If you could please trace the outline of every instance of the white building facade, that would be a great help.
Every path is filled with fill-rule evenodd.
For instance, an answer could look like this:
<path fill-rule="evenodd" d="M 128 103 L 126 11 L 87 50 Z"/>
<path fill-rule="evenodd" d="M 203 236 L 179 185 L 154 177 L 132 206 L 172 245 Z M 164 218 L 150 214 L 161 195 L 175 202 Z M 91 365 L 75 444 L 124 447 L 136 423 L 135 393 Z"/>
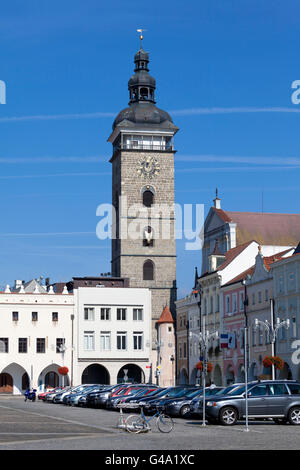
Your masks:
<path fill-rule="evenodd" d="M 125 381 L 136 382 L 153 382 L 152 368 L 154 372 L 155 364 L 151 365 L 151 290 L 142 288 L 123 288 L 119 289 L 103 287 L 99 288 L 81 287 L 74 289 L 74 293 L 78 335 L 77 342 L 78 359 L 76 370 L 76 383 L 97 383 L 112 384 Z"/>
<path fill-rule="evenodd" d="M 71 344 L 75 342 L 74 313 L 74 298 L 72 294 L 36 293 L 12 292 L 7 288 L 5 292 L 0 292 L 0 316 L 1 320 L 0 337 L 0 393 L 8 393 L 21 394 L 30 386 L 42 391 L 47 387 L 52 387 L 72 382 L 74 370 L 74 356 L 75 352 Z M 67 367 L 69 371 L 67 376 L 60 375 L 57 370 L 62 366 Z"/>

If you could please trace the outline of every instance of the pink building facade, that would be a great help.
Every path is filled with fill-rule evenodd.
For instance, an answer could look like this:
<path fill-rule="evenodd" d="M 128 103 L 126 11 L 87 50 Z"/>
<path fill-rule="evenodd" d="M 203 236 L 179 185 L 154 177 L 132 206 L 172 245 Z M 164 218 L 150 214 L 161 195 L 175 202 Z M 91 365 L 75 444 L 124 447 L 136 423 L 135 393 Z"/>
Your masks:
<path fill-rule="evenodd" d="M 221 288 L 223 304 L 222 327 L 222 333 L 228 334 L 228 346 L 222 349 L 223 351 L 223 359 L 224 385 L 228 385 L 232 383 L 243 382 L 245 377 L 244 370 L 244 338 L 245 316 L 244 310 L 245 288 L 243 284 L 243 280 L 246 274 L 245 273 L 238 278 L 225 285 Z"/>

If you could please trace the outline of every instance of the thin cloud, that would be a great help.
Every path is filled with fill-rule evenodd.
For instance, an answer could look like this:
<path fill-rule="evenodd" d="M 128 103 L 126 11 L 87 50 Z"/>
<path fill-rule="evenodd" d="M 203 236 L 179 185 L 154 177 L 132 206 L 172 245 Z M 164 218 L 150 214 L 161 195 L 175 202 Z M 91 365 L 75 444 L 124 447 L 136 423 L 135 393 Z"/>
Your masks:
<path fill-rule="evenodd" d="M 219 107 L 199 107 L 193 108 L 171 110 L 169 111 L 172 115 L 177 116 L 212 115 L 217 114 L 233 114 L 264 113 L 300 113 L 300 109 L 293 107 Z M 67 114 L 45 115 L 30 115 L 20 116 L 4 117 L 0 118 L 0 123 L 26 122 L 29 121 L 70 120 L 87 119 L 114 118 L 118 113 L 116 112 L 95 112 L 91 113 L 73 113 Z"/>
<path fill-rule="evenodd" d="M 183 173 L 206 172 L 233 172 L 256 171 L 272 171 L 298 169 L 300 169 L 300 165 L 298 166 L 264 166 L 266 167 L 260 166 L 255 166 L 223 167 L 198 167 L 179 169 L 176 170 L 177 173 Z"/>
<path fill-rule="evenodd" d="M 41 237 L 46 236 L 44 237 L 55 236 L 74 236 L 91 235 L 95 235 L 95 231 L 90 232 L 90 231 L 85 232 L 83 231 L 74 231 L 72 232 L 41 232 L 21 233 L 0 233 L 0 237 Z"/>
<path fill-rule="evenodd" d="M 0 179 L 34 179 L 38 178 L 65 177 L 76 177 L 105 176 L 111 175 L 111 173 L 109 172 L 90 172 L 88 173 L 70 173 L 52 174 L 48 174 L 26 175 L 2 175 L 1 174 Z"/>
<path fill-rule="evenodd" d="M 69 157 L 65 156 L 57 157 L 59 156 L 41 156 L 37 157 L 0 157 L 0 163 L 9 164 L 24 163 L 28 164 L 29 163 L 92 163 L 107 162 L 109 158 L 102 156 L 80 156 L 76 157 L 72 156 Z"/>
<path fill-rule="evenodd" d="M 182 155 L 178 154 L 176 157 L 176 162 L 213 162 L 234 163 L 249 164 L 249 163 L 265 165 L 271 164 L 274 165 L 300 165 L 300 157 L 285 157 L 272 156 L 268 157 L 262 156 L 232 156 L 212 155 L 208 154 L 192 155 Z"/>
<path fill-rule="evenodd" d="M 218 114 L 222 114 L 259 113 L 300 113 L 300 109 L 293 107 L 231 107 L 226 108 L 224 107 L 204 107 L 202 108 L 192 108 L 177 110 L 170 111 L 171 114 L 178 116 L 208 115 Z"/>

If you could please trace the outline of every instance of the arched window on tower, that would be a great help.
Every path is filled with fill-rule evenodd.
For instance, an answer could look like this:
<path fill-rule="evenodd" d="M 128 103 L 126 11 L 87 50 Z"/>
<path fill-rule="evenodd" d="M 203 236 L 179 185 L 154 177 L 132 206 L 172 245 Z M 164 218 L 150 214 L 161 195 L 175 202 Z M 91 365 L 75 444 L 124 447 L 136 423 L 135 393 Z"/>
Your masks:
<path fill-rule="evenodd" d="M 154 245 L 154 234 L 153 230 L 151 226 L 148 226 L 147 228 L 146 226 L 143 232 L 143 246 L 148 247 L 153 247 Z"/>
<path fill-rule="evenodd" d="M 154 195 L 152 191 L 147 189 L 143 193 L 143 205 L 147 207 L 151 207 L 153 205 L 154 201 Z"/>
<path fill-rule="evenodd" d="M 149 95 L 148 88 L 141 88 L 140 91 L 140 99 L 143 100 L 147 100 L 149 99 Z"/>
<path fill-rule="evenodd" d="M 154 280 L 154 263 L 150 260 L 148 260 L 144 262 L 143 269 L 143 280 Z"/>

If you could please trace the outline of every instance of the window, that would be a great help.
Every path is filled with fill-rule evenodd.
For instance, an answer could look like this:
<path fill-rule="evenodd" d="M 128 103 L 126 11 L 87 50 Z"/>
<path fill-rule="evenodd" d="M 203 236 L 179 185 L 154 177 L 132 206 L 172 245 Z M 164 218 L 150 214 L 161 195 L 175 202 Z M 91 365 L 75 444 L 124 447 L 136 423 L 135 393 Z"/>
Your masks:
<path fill-rule="evenodd" d="M 27 338 L 19 338 L 18 343 L 18 352 L 21 353 L 27 353 Z"/>
<path fill-rule="evenodd" d="M 101 308 L 100 311 L 100 319 L 102 320 L 106 320 L 106 321 L 110 320 L 111 310 L 110 308 Z"/>
<path fill-rule="evenodd" d="M 300 395 L 300 385 L 296 384 L 290 384 L 292 383 L 288 384 L 288 386 L 292 395 Z"/>
<path fill-rule="evenodd" d="M 126 320 L 126 312 L 127 314 L 126 308 L 118 308 L 117 311 L 117 320 Z"/>
<path fill-rule="evenodd" d="M 184 347 L 184 358 L 186 358 L 187 354 L 187 345 L 185 341 L 183 345 Z"/>
<path fill-rule="evenodd" d="M 45 353 L 45 338 L 37 338 L 36 343 L 36 352 L 39 353 Z"/>
<path fill-rule="evenodd" d="M 240 331 L 240 349 L 244 349 L 245 339 L 245 331 L 242 327 Z"/>
<path fill-rule="evenodd" d="M 230 296 L 228 295 L 226 295 L 226 301 L 225 299 L 226 307 L 226 313 L 230 313 Z"/>
<path fill-rule="evenodd" d="M 262 301 L 262 293 L 260 290 L 258 293 L 258 302 L 261 303 Z"/>
<path fill-rule="evenodd" d="M 143 205 L 147 207 L 151 207 L 153 205 L 154 201 L 154 195 L 152 191 L 150 190 L 145 190 L 143 193 Z"/>
<path fill-rule="evenodd" d="M 133 332 L 133 349 L 136 350 L 142 350 L 143 348 L 143 333 L 141 332 Z"/>
<path fill-rule="evenodd" d="M 65 349 L 65 338 L 56 338 L 56 353 L 63 353 Z"/>
<path fill-rule="evenodd" d="M 84 320 L 94 321 L 94 308 L 84 308 Z"/>
<path fill-rule="evenodd" d="M 117 349 L 120 350 L 126 350 L 127 346 L 127 333 L 125 332 L 117 332 Z"/>
<path fill-rule="evenodd" d="M 259 328 L 258 333 L 259 331 L 259 345 L 263 345 L 263 328 L 260 324 Z"/>
<path fill-rule="evenodd" d="M 219 310 L 219 296 L 217 293 L 216 297 L 215 308 L 215 312 L 218 312 Z"/>
<path fill-rule="evenodd" d="M 143 321 L 143 309 L 139 308 L 134 308 L 133 311 L 133 320 L 136 321 Z"/>
<path fill-rule="evenodd" d="M 279 292 L 282 293 L 283 293 L 283 278 L 282 274 L 279 278 Z"/>
<path fill-rule="evenodd" d="M 252 327 L 252 346 L 256 346 L 256 329 L 254 324 Z"/>
<path fill-rule="evenodd" d="M 255 293 L 253 293 L 252 296 L 252 305 L 255 305 Z"/>
<path fill-rule="evenodd" d="M 12 312 L 12 320 L 14 321 L 18 321 L 19 317 L 19 313 L 17 312 Z"/>
<path fill-rule="evenodd" d="M 267 302 L 269 299 L 269 293 L 267 288 L 265 291 L 265 301 Z"/>
<path fill-rule="evenodd" d="M 103 351 L 107 351 L 111 350 L 111 332 L 103 331 L 100 334 L 100 350 Z"/>
<path fill-rule="evenodd" d="M 210 300 L 210 313 L 213 313 L 213 298 L 211 295 Z"/>
<path fill-rule="evenodd" d="M 268 386 L 266 385 L 258 385 L 254 387 L 249 391 L 249 396 L 261 396 L 268 395 Z"/>
<path fill-rule="evenodd" d="M 239 293 L 239 310 L 242 311 L 244 310 L 244 294 L 241 290 Z"/>
<path fill-rule="evenodd" d="M 143 233 L 143 246 L 148 247 L 153 247 L 154 245 L 154 234 L 153 230 L 151 226 L 147 226 L 144 230 Z"/>
<path fill-rule="evenodd" d="M 295 289 L 295 274 L 293 273 L 289 273 L 288 278 L 288 290 L 290 291 Z"/>
<path fill-rule="evenodd" d="M 180 344 L 179 351 L 179 358 L 182 359 L 182 347 Z"/>
<path fill-rule="evenodd" d="M 269 386 L 270 394 L 274 396 L 287 395 L 288 395 L 288 392 L 287 388 L 285 384 L 269 384 Z"/>
<path fill-rule="evenodd" d="M 237 295 L 235 292 L 232 296 L 233 308 L 233 313 L 236 313 L 237 311 Z"/>
<path fill-rule="evenodd" d="M 9 339 L 7 338 L 0 338 L 0 352 L 3 353 L 8 353 L 9 351 Z"/>
<path fill-rule="evenodd" d="M 37 321 L 38 319 L 38 312 L 32 312 L 32 321 Z"/>
<path fill-rule="evenodd" d="M 58 321 L 58 312 L 52 312 L 52 321 Z"/>
<path fill-rule="evenodd" d="M 291 333 L 292 331 L 292 337 L 295 338 L 297 337 L 297 330 L 296 317 L 293 317 L 292 320 L 292 328 Z"/>
<path fill-rule="evenodd" d="M 143 266 L 143 280 L 154 280 L 154 263 L 150 260 L 146 260 Z"/>
<path fill-rule="evenodd" d="M 94 332 L 90 331 L 86 331 L 85 333 L 84 331 L 84 350 L 88 351 L 96 349 L 95 348 L 95 343 Z"/>

